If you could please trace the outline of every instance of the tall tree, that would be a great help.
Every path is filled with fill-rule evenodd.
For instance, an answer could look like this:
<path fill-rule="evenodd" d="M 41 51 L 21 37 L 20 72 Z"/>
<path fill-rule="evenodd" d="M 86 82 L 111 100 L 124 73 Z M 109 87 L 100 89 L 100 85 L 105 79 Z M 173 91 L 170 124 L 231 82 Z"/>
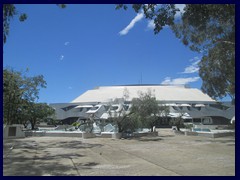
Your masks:
<path fill-rule="evenodd" d="M 157 34 L 166 26 L 170 27 L 175 34 L 177 38 L 181 39 L 182 43 L 194 51 L 200 52 L 203 54 L 202 59 L 199 65 L 199 74 L 203 81 L 202 90 L 214 99 L 223 97 L 228 94 L 232 97 L 233 103 L 235 98 L 235 4 L 186 4 L 181 14 L 180 18 L 176 15 L 181 10 L 174 4 L 135 4 L 131 7 L 137 12 L 145 13 L 144 14 L 146 18 L 154 21 L 155 26 L 154 33 Z M 129 7 L 127 5 L 119 4 L 116 9 L 124 8 L 125 10 Z"/>
<path fill-rule="evenodd" d="M 11 69 L 4 69 L 3 72 L 3 107 L 4 123 L 9 124 L 16 123 L 17 119 L 19 118 L 19 114 L 21 109 L 22 99 L 23 91 L 21 88 L 23 84 L 23 80 L 20 72 L 16 72 Z"/>
<path fill-rule="evenodd" d="M 24 120 L 27 114 L 29 114 L 29 109 L 32 109 L 32 104 L 33 104 L 37 101 L 39 97 L 38 98 L 40 88 L 44 88 L 46 87 L 46 83 L 42 75 L 32 77 L 28 77 L 22 73 L 17 71 L 15 71 L 12 69 L 7 69 L 7 68 L 3 70 L 3 105 L 4 123 L 10 124 L 17 123 L 23 123 L 19 120 Z"/>
<path fill-rule="evenodd" d="M 157 124 L 157 120 L 158 120 L 161 113 L 165 113 L 165 114 L 169 112 L 168 107 L 159 106 L 158 104 L 159 104 L 155 97 L 153 93 L 149 90 L 147 93 L 139 92 L 139 97 L 135 99 L 132 100 L 131 114 L 133 115 L 132 117 L 141 121 L 141 126 L 144 127 L 151 128 L 151 131 L 153 131 L 153 127 Z"/>

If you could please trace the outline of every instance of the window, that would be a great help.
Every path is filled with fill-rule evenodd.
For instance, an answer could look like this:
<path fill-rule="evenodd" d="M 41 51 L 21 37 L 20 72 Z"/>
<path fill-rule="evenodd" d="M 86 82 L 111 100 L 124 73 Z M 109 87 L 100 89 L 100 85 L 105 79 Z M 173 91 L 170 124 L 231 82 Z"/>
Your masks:
<path fill-rule="evenodd" d="M 16 136 L 16 127 L 9 127 L 8 136 Z"/>
<path fill-rule="evenodd" d="M 205 124 L 212 124 L 212 118 L 210 117 L 204 117 L 202 121 L 204 125 Z"/>
<path fill-rule="evenodd" d="M 123 105 L 124 110 L 127 111 L 129 109 L 129 105 Z"/>
<path fill-rule="evenodd" d="M 196 109 L 200 111 L 201 109 L 201 107 L 193 107 Z"/>
<path fill-rule="evenodd" d="M 68 111 L 73 108 L 77 106 L 78 105 L 71 105 L 73 106 L 69 106 L 62 108 L 60 109 L 63 109 L 64 111 Z"/>
<path fill-rule="evenodd" d="M 109 110 L 117 110 L 118 108 L 118 106 L 111 106 L 111 109 Z"/>
<path fill-rule="evenodd" d="M 191 123 L 192 121 L 192 119 L 184 119 L 184 123 Z"/>
<path fill-rule="evenodd" d="M 109 105 L 104 105 L 105 110 L 108 111 L 110 107 Z"/>
<path fill-rule="evenodd" d="M 179 109 L 175 106 L 172 106 L 173 109 L 177 111 Z"/>
<path fill-rule="evenodd" d="M 194 124 L 195 122 L 200 123 L 201 123 L 201 119 L 199 118 L 194 118 L 193 120 Z"/>
<path fill-rule="evenodd" d="M 88 107 L 87 106 L 86 111 L 88 111 L 92 108 L 90 107 Z"/>
<path fill-rule="evenodd" d="M 100 107 L 99 106 L 95 106 L 90 109 L 91 110 L 96 110 Z"/>
<path fill-rule="evenodd" d="M 221 104 L 211 104 L 208 106 L 222 110 L 224 110 L 228 109 L 228 107 Z"/>

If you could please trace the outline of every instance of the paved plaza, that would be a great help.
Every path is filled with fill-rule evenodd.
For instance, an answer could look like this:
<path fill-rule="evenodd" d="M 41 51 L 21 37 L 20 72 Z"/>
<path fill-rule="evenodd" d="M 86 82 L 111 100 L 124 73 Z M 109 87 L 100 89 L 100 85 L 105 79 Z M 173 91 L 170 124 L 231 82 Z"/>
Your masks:
<path fill-rule="evenodd" d="M 226 176 L 235 176 L 235 137 L 210 138 L 206 137 L 194 136 L 175 135 L 170 129 L 158 129 L 158 137 L 146 137 L 130 139 L 94 138 L 85 139 L 74 137 L 30 137 L 19 139 L 3 140 L 3 176 L 13 175 L 22 176 L 64 176 L 68 175 L 75 176 L 139 176 L 143 175 L 150 176 Z"/>

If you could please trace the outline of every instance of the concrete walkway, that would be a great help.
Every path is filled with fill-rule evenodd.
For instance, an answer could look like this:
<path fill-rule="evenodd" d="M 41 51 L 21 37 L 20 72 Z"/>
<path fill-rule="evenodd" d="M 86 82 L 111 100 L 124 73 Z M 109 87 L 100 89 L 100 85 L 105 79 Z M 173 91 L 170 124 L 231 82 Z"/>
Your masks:
<path fill-rule="evenodd" d="M 85 139 L 74 137 L 31 137 L 22 139 L 4 140 L 3 165 L 3 175 L 52 176 L 63 176 L 67 175 L 80 176 L 117 176 L 115 175 L 128 176 L 152 175 L 159 176 L 201 176 L 212 175 L 216 176 L 235 175 L 235 137 L 217 138 L 215 139 L 203 137 L 178 135 L 174 135 L 170 129 L 159 129 L 159 137 L 147 137 L 136 139 L 126 139 L 122 140 L 97 138 Z"/>

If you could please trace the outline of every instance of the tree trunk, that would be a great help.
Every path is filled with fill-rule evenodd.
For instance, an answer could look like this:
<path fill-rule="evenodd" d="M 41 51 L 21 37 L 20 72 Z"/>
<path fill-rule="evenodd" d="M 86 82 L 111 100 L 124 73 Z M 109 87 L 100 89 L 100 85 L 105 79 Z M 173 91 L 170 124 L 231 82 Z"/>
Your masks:
<path fill-rule="evenodd" d="M 179 128 L 180 125 L 175 126 L 177 127 L 177 131 L 180 131 L 180 126 Z"/>
<path fill-rule="evenodd" d="M 35 124 L 35 120 L 32 120 L 30 121 L 31 123 L 32 128 L 31 126 L 32 130 L 34 130 Z"/>
<path fill-rule="evenodd" d="M 151 126 L 151 132 L 153 132 L 153 126 Z"/>

